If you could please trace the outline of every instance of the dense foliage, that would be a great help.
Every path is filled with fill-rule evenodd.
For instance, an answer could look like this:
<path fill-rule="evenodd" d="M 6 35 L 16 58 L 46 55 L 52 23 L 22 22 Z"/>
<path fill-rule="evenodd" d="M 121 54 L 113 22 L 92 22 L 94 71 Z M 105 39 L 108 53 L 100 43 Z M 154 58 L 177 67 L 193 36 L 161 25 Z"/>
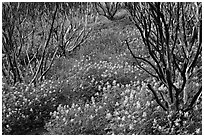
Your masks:
<path fill-rule="evenodd" d="M 168 96 L 162 96 L 168 93 L 169 89 L 163 82 L 148 74 L 147 71 L 153 72 L 151 67 L 139 60 L 135 60 L 131 53 L 132 52 L 138 57 L 144 57 L 153 62 L 139 31 L 125 10 L 121 10 L 127 3 L 61 3 L 3 3 L 3 39 L 2 98 L 2 134 L 16 135 L 17 134 L 32 134 L 32 131 L 43 127 L 44 131 L 36 134 L 57 135 L 77 135 L 81 134 L 86 135 L 151 135 L 178 134 L 185 135 L 189 134 L 193 135 L 202 134 L 202 95 L 200 95 L 193 105 L 192 109 L 185 111 L 170 109 L 166 112 L 158 103 L 158 98 L 163 105 Z M 191 91 L 188 95 L 188 100 L 187 104 L 191 103 L 197 90 L 201 87 L 202 81 L 201 67 L 200 55 L 197 65 L 198 71 L 194 73 L 188 82 L 188 90 Z M 149 83 L 156 92 L 157 96 L 147 87 Z M 97 10 L 104 15 L 98 15 Z M 182 103 L 182 96 L 179 98 Z M 5 13 L 9 13 L 7 17 Z M 141 66 L 145 68 L 141 70 Z"/>

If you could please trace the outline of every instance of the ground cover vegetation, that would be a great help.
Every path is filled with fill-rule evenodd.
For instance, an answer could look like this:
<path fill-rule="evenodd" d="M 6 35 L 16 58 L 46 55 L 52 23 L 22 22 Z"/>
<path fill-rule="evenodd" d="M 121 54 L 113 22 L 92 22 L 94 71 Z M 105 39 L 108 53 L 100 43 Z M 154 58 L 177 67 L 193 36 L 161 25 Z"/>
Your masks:
<path fill-rule="evenodd" d="M 141 135 L 170 134 L 193 135 L 202 134 L 202 15 L 202 3 L 141 3 L 135 2 L 122 3 L 116 2 L 94 3 L 73 3 L 16 3 L 2 3 L 2 134 L 6 135 L 27 134 L 60 135 Z"/>

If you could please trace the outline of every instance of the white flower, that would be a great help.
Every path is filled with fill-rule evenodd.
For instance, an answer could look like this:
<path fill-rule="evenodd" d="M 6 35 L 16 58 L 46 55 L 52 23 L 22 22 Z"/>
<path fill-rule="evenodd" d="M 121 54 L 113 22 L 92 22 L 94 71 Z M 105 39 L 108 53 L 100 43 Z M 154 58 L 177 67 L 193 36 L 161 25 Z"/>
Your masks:
<path fill-rule="evenodd" d="M 117 102 L 116 101 L 115 106 L 119 106 L 119 103 Z"/>
<path fill-rule="evenodd" d="M 130 130 L 134 129 L 133 128 L 133 124 L 130 124 L 129 127 Z"/>
<path fill-rule="evenodd" d="M 74 120 L 75 119 L 71 119 L 70 122 L 73 122 Z"/>
<path fill-rule="evenodd" d="M 86 103 L 85 108 L 88 108 L 89 106 L 89 104 L 87 104 Z"/>
<path fill-rule="evenodd" d="M 54 118 L 55 116 L 56 118 L 57 113 L 55 110 L 53 113 Z"/>
<path fill-rule="evenodd" d="M 137 105 L 136 107 L 138 110 L 141 106 L 139 101 L 137 101 Z"/>
<path fill-rule="evenodd" d="M 145 117 L 147 116 L 147 113 L 145 112 L 144 111 L 142 116 Z"/>
<path fill-rule="evenodd" d="M 186 112 L 184 114 L 185 117 L 188 117 L 188 114 L 190 113 Z"/>
<path fill-rule="evenodd" d="M 115 86 L 116 84 L 116 80 L 113 80 L 112 84 Z"/>
<path fill-rule="evenodd" d="M 128 111 L 124 111 L 126 112 L 124 114 L 128 115 L 129 114 Z"/>
<path fill-rule="evenodd" d="M 107 90 L 110 90 L 111 89 L 111 85 L 107 85 Z"/>
<path fill-rule="evenodd" d="M 101 89 L 102 89 L 100 84 L 98 87 L 99 92 Z"/>
<path fill-rule="evenodd" d="M 150 105 L 150 101 L 147 101 L 146 104 L 147 107 L 151 106 Z"/>
<path fill-rule="evenodd" d="M 90 115 L 90 119 L 93 119 L 95 117 L 92 115 Z"/>
<path fill-rule="evenodd" d="M 66 120 L 65 116 L 63 119 L 63 122 L 67 121 Z"/>
<path fill-rule="evenodd" d="M 111 113 L 107 113 L 106 116 L 106 117 L 109 121 L 112 117 Z"/>
<path fill-rule="evenodd" d="M 119 127 L 124 127 L 124 124 L 120 124 Z"/>
<path fill-rule="evenodd" d="M 198 128 L 198 130 L 197 128 L 195 132 L 198 134 L 200 133 L 200 128 Z"/>
<path fill-rule="evenodd" d="M 125 92 L 126 94 L 130 92 L 130 89 L 126 89 Z"/>
<path fill-rule="evenodd" d="M 132 91 L 130 94 L 130 100 L 133 100 L 134 96 L 134 93 Z"/>
<path fill-rule="evenodd" d="M 126 105 L 128 101 L 128 97 L 126 96 L 125 95 L 125 99 L 123 103 L 124 107 Z"/>
<path fill-rule="evenodd" d="M 116 116 L 120 114 L 119 113 L 118 111 L 114 111 L 114 115 Z"/>
<path fill-rule="evenodd" d="M 121 119 L 118 115 L 117 119 L 120 120 Z"/>
<path fill-rule="evenodd" d="M 92 96 L 91 98 L 92 104 L 95 104 L 95 98 Z"/>
<path fill-rule="evenodd" d="M 155 118 L 153 122 L 154 123 L 155 123 L 156 125 L 157 121 Z"/>
<path fill-rule="evenodd" d="M 128 119 L 129 119 L 133 116 L 130 115 L 128 115 Z"/>
<path fill-rule="evenodd" d="M 106 88 L 104 86 L 103 89 L 104 93 L 106 90 Z"/>
<path fill-rule="evenodd" d="M 122 119 L 122 121 L 125 121 L 125 116 L 123 116 Z"/>
<path fill-rule="evenodd" d="M 78 111 L 82 110 L 81 109 L 81 107 L 78 107 Z"/>

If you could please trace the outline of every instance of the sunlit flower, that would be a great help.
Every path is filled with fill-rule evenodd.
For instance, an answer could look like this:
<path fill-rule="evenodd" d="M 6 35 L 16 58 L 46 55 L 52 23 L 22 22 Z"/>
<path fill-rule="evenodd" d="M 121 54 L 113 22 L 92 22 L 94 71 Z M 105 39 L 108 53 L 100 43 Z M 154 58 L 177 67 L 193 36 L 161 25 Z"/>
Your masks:
<path fill-rule="evenodd" d="M 63 119 L 63 122 L 67 121 L 66 120 L 65 116 Z"/>
<path fill-rule="evenodd" d="M 111 113 L 107 113 L 106 116 L 106 117 L 109 121 L 112 117 Z"/>
<path fill-rule="evenodd" d="M 130 99 L 131 101 L 134 97 L 134 93 L 132 91 L 130 94 Z"/>
<path fill-rule="evenodd" d="M 119 127 L 124 127 L 124 124 L 119 124 Z"/>
<path fill-rule="evenodd" d="M 125 99 L 123 103 L 124 107 L 126 105 L 128 101 L 128 97 L 126 96 L 125 95 Z"/>
<path fill-rule="evenodd" d="M 155 120 L 154 118 L 153 123 L 156 124 L 157 122 L 156 118 Z"/>
<path fill-rule="evenodd" d="M 136 106 L 136 107 L 138 110 L 141 106 L 139 101 L 137 101 Z"/>
<path fill-rule="evenodd" d="M 122 121 L 125 121 L 125 116 L 123 116 L 122 119 Z"/>
<path fill-rule="evenodd" d="M 91 114 L 89 118 L 92 119 L 95 117 L 92 115 Z"/>
<path fill-rule="evenodd" d="M 130 130 L 134 129 L 133 126 L 133 124 L 130 124 L 129 127 Z"/>
<path fill-rule="evenodd" d="M 147 115 L 146 111 L 145 113 L 144 111 L 142 117 L 146 117 Z"/>
<path fill-rule="evenodd" d="M 112 84 L 115 86 L 116 84 L 116 80 L 113 80 Z"/>
<path fill-rule="evenodd" d="M 190 113 L 186 112 L 184 114 L 185 117 L 188 117 L 188 114 Z"/>
<path fill-rule="evenodd" d="M 110 90 L 111 89 L 111 85 L 107 85 L 107 90 Z"/>
<path fill-rule="evenodd" d="M 92 95 L 91 100 L 93 105 L 94 104 L 95 106 L 95 99 Z"/>
<path fill-rule="evenodd" d="M 71 119 L 70 122 L 73 122 L 74 120 L 75 119 Z"/>
<path fill-rule="evenodd" d="M 128 115 L 130 113 L 127 111 L 125 111 L 124 114 Z"/>
<path fill-rule="evenodd" d="M 196 129 L 195 133 L 196 132 L 198 135 L 201 131 L 201 130 L 200 128 Z"/>
<path fill-rule="evenodd" d="M 34 109 L 30 108 L 30 112 L 33 112 L 33 110 Z"/>
<path fill-rule="evenodd" d="M 119 106 L 119 103 L 117 102 L 116 101 L 115 106 Z"/>
<path fill-rule="evenodd" d="M 150 101 L 147 101 L 146 104 L 147 107 L 151 106 L 150 105 Z"/>
<path fill-rule="evenodd" d="M 103 89 L 104 93 L 106 90 L 106 88 L 104 86 Z"/>
<path fill-rule="evenodd" d="M 121 84 L 117 83 L 117 87 L 120 87 L 120 85 Z"/>
<path fill-rule="evenodd" d="M 127 95 L 130 91 L 130 89 L 126 89 L 125 92 Z"/>

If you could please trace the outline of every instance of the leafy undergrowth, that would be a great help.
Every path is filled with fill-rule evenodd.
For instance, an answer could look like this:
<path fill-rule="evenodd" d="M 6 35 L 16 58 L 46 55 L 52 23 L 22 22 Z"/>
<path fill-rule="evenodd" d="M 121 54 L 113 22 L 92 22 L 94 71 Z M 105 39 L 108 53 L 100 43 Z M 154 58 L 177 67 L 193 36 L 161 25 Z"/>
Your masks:
<path fill-rule="evenodd" d="M 36 87 L 30 85 L 19 83 L 12 87 L 9 87 L 11 86 L 4 83 L 3 82 L 2 89 L 2 126 L 3 134 L 23 134 L 30 130 L 34 128 L 41 127 L 42 127 L 47 119 L 48 121 L 50 117 L 49 114 L 50 111 L 54 111 L 59 104 L 60 97 L 59 96 L 61 91 L 59 89 L 60 85 L 61 85 L 59 81 L 44 81 L 44 82 Z"/>
<path fill-rule="evenodd" d="M 122 85 L 115 80 L 111 83 L 108 83 L 102 87 L 98 85 L 98 90 L 103 90 L 102 97 L 98 92 L 93 96 L 91 98 L 90 102 L 86 103 L 73 103 L 71 106 L 67 105 L 59 105 L 56 111 L 51 113 L 51 120 L 46 123 L 45 127 L 49 132 L 51 134 L 65 135 L 69 134 L 76 135 L 80 134 L 91 135 L 117 134 L 121 135 L 146 134 L 168 134 L 169 125 L 168 124 L 168 113 L 164 112 L 156 103 L 153 98 L 152 95 L 148 89 L 146 89 L 146 83 L 137 81 L 130 84 Z M 178 129 L 179 125 L 179 120 L 176 127 L 174 128 L 175 132 L 171 132 L 171 134 L 201 134 L 201 118 L 197 115 L 201 113 L 201 106 L 198 104 L 192 112 L 185 113 L 184 120 L 184 125 Z"/>
<path fill-rule="evenodd" d="M 137 134 L 169 134 L 168 113 L 164 112 L 158 105 L 149 90 L 147 89 L 146 84 L 149 83 L 156 89 L 161 89 L 162 85 L 154 79 L 149 77 L 142 71 L 135 67 L 134 61 L 129 52 L 122 41 L 126 39 L 131 40 L 130 45 L 133 49 L 134 53 L 139 55 L 145 52 L 136 32 L 131 29 L 131 25 L 123 29 L 124 25 L 118 27 L 116 22 L 111 25 L 101 26 L 101 29 L 94 32 L 94 36 L 90 37 L 77 55 L 78 57 L 70 59 L 64 58 L 56 59 L 51 69 L 46 77 L 52 80 L 46 80 L 35 86 L 21 83 L 11 86 L 3 81 L 2 88 L 2 126 L 3 134 L 26 134 L 32 130 L 29 134 L 57 134 L 61 135 L 72 134 L 99 134 L 103 135 L 118 134 L 130 135 Z M 173 128 L 171 134 L 202 134 L 202 100 L 201 96 L 193 110 L 184 114 L 183 126 L 179 125 L 179 120 Z M 34 130 L 43 128 L 45 129 L 38 131 Z M 197 85 L 193 83 L 191 85 Z M 45 131 L 49 132 L 43 133 Z"/>
<path fill-rule="evenodd" d="M 155 88 L 161 88 L 162 86 L 155 80 L 148 77 L 144 78 L 143 72 L 127 63 L 114 62 L 117 64 L 105 61 L 100 61 L 97 63 L 92 63 L 88 60 L 75 63 L 75 67 L 70 72 L 70 76 L 63 80 L 56 80 L 45 81 L 35 87 L 24 84 L 17 84 L 13 88 L 3 82 L 3 117 L 2 121 L 3 125 L 3 134 L 25 134 L 30 130 L 44 126 L 45 130 L 49 131 L 45 134 L 57 134 L 61 135 L 72 134 L 109 134 L 159 134 L 168 134 L 169 125 L 168 124 L 168 113 L 164 112 L 157 104 L 151 93 L 146 86 L 147 82 L 151 84 Z M 202 129 L 201 118 L 201 98 L 192 112 L 185 113 L 184 126 L 177 130 L 175 126 L 175 132 L 171 132 L 174 134 L 201 134 Z"/>

